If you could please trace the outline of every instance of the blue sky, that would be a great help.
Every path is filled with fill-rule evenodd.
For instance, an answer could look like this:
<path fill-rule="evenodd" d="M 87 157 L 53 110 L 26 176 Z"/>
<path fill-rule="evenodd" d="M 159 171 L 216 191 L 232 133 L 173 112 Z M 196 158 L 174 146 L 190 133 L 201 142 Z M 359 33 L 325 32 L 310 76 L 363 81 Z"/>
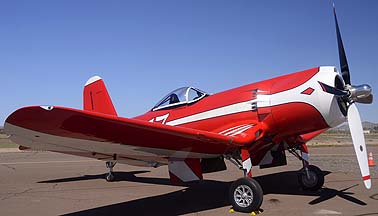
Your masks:
<path fill-rule="evenodd" d="M 168 92 L 182 86 L 194 86 L 210 93 L 214 93 L 245 84 L 322 65 L 339 65 L 331 1 L 326 0 L 252 1 L 223 1 L 219 0 L 189 1 L 155 1 L 98 1 L 94 0 L 82 1 L 73 0 L 61 1 L 25 1 L 0 1 L 0 81 L 2 99 L 0 105 L 0 126 L 10 113 L 20 107 L 30 105 L 58 105 L 77 108 L 82 108 L 82 88 L 87 79 L 94 75 L 103 76 L 118 112 L 121 116 L 132 117 L 143 113 L 149 109 Z M 369 83 L 375 89 L 378 85 L 378 0 L 352 1 L 335 1 L 342 34 L 351 72 L 351 79 L 353 84 Z M 358 105 L 363 120 L 378 122 L 378 108 L 375 102 L 371 105 Z"/>

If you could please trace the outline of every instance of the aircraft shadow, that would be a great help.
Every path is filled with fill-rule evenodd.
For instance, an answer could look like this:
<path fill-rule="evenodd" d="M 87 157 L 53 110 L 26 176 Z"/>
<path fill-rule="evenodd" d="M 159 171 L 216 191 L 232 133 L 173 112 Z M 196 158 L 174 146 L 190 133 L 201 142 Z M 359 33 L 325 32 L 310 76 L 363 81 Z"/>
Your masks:
<path fill-rule="evenodd" d="M 158 215 L 179 215 L 193 213 L 227 206 L 231 206 L 228 200 L 228 190 L 232 182 L 225 182 L 213 180 L 206 180 L 196 183 L 182 184 L 185 188 L 170 193 L 143 198 L 115 204 L 95 208 L 67 214 L 65 216 L 98 215 L 123 215 L 132 214 L 145 215 L 149 214 Z M 298 187 L 296 170 L 277 173 L 259 176 L 255 178 L 261 185 L 265 194 L 276 194 L 297 195 L 314 196 L 316 198 L 308 203 L 310 205 L 315 205 L 333 198 L 337 196 L 358 205 L 367 205 L 366 203 L 352 196 L 354 193 L 347 191 L 358 185 L 353 185 L 344 189 L 340 190 L 325 187 L 318 191 L 303 191 Z M 149 171 L 139 171 L 137 172 L 117 172 L 117 177 L 118 181 L 128 181 L 142 183 L 148 183 L 162 185 L 171 185 L 169 179 L 140 177 L 134 175 Z M 38 183 L 51 183 L 75 181 L 104 178 L 104 175 L 95 175 L 93 176 L 87 176 L 43 181 Z M 331 172 L 324 172 L 325 176 Z"/>
<path fill-rule="evenodd" d="M 356 184 L 340 190 L 324 187 L 318 191 L 305 191 L 300 188 L 297 181 L 297 171 L 288 171 L 284 172 L 270 174 L 262 176 L 256 177 L 256 179 L 260 184 L 265 194 L 275 194 L 298 195 L 315 196 L 317 198 L 309 202 L 310 205 L 314 205 L 322 202 L 328 200 L 337 196 L 353 203 L 360 205 L 367 205 L 366 203 L 352 196 L 354 193 L 346 191 L 358 185 Z M 332 172 L 326 171 L 322 171 L 325 176 Z"/>
<path fill-rule="evenodd" d="M 82 181 L 86 180 L 103 179 L 105 180 L 106 174 L 105 172 L 105 174 L 91 175 L 86 175 L 74 177 L 65 178 L 57 179 L 42 181 L 36 182 L 39 183 L 62 183 L 67 182 Z M 115 176 L 117 176 L 117 178 L 113 181 L 124 181 L 127 179 L 132 179 L 137 177 L 134 175 L 151 172 L 149 171 L 133 171 L 131 172 L 114 172 Z M 158 181 L 157 184 L 159 184 Z"/>

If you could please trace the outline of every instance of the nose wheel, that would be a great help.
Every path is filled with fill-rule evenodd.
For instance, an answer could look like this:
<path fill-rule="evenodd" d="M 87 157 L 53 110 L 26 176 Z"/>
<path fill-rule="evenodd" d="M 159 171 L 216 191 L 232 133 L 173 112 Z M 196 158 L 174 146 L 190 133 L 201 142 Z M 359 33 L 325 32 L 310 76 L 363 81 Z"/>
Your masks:
<path fill-rule="evenodd" d="M 113 172 L 113 168 L 116 164 L 116 162 L 111 161 L 107 161 L 106 164 L 106 166 L 109 170 L 108 174 L 106 176 L 106 181 L 109 182 L 113 182 L 115 180 L 115 176 Z"/>

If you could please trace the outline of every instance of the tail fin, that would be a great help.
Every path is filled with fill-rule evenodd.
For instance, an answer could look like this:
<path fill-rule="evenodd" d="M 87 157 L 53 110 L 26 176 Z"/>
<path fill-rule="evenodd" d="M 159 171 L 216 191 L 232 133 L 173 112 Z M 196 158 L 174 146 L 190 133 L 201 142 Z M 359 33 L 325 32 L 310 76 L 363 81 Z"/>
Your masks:
<path fill-rule="evenodd" d="M 117 114 L 107 90 L 105 85 L 101 77 L 97 76 L 92 76 L 86 83 L 84 88 L 83 97 L 83 104 L 84 110 L 92 111 L 111 115 L 117 116 Z"/>

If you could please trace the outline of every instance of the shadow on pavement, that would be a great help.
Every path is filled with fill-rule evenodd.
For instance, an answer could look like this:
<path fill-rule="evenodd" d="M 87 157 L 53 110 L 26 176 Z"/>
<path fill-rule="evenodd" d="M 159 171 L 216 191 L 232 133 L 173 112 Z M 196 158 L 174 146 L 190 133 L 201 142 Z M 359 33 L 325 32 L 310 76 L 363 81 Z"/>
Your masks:
<path fill-rule="evenodd" d="M 61 183 L 68 182 L 81 181 L 88 180 L 101 179 L 105 179 L 106 175 L 107 174 L 100 174 L 96 175 L 84 175 L 82 176 L 65 178 L 57 179 L 42 181 L 36 182 L 39 183 Z M 136 178 L 135 174 L 136 175 L 138 174 L 147 173 L 151 171 L 134 171 L 132 172 L 114 172 L 115 176 L 118 177 L 114 180 L 117 181 L 124 181 L 128 179 Z"/>
<path fill-rule="evenodd" d="M 367 205 L 366 203 L 352 196 L 354 193 L 346 191 L 348 190 L 358 185 L 358 184 L 353 185 L 344 189 L 340 190 L 324 187 L 318 191 L 304 191 L 298 186 L 297 179 L 297 171 L 289 171 L 287 172 L 283 172 L 265 175 L 264 176 L 256 177 L 256 179 L 260 184 L 265 194 L 275 194 L 298 195 L 317 196 L 317 198 L 309 202 L 310 205 L 314 205 L 322 202 L 328 200 L 337 196 L 353 203 L 360 205 Z M 323 173 L 325 176 L 331 173 L 327 171 L 323 171 Z"/>
<path fill-rule="evenodd" d="M 211 181 L 203 181 L 205 182 L 190 185 L 190 187 L 173 192 L 165 194 L 129 201 L 96 208 L 68 214 L 65 214 L 70 216 L 87 215 L 165 215 L 180 215 L 218 208 L 230 205 L 227 199 L 229 183 L 227 182 Z"/>
<path fill-rule="evenodd" d="M 132 215 L 136 214 L 141 215 L 179 215 L 192 213 L 214 209 L 226 206 L 230 206 L 228 199 L 228 189 L 232 182 L 226 182 L 211 180 L 205 180 L 201 182 L 180 185 L 187 188 L 165 194 L 138 199 L 95 208 L 67 214 L 67 216 L 94 215 Z M 328 200 L 337 196 L 358 205 L 367 205 L 366 203 L 352 196 L 354 193 L 346 191 L 358 185 L 353 185 L 347 188 L 340 190 L 329 188 L 323 188 L 318 191 L 304 191 L 299 188 L 297 181 L 297 171 L 283 172 L 259 176 L 255 178 L 261 185 L 265 194 L 275 194 L 298 195 L 313 196 L 317 198 L 309 202 L 309 205 L 314 205 Z M 134 175 L 147 172 L 149 171 L 139 171 L 137 172 L 116 172 L 118 181 L 128 181 L 142 183 L 147 183 L 161 185 L 171 185 L 169 179 L 140 177 Z M 77 181 L 104 178 L 104 174 L 100 175 L 95 175 L 43 181 L 38 183 L 53 183 Z M 331 172 L 324 172 L 325 176 Z"/>

